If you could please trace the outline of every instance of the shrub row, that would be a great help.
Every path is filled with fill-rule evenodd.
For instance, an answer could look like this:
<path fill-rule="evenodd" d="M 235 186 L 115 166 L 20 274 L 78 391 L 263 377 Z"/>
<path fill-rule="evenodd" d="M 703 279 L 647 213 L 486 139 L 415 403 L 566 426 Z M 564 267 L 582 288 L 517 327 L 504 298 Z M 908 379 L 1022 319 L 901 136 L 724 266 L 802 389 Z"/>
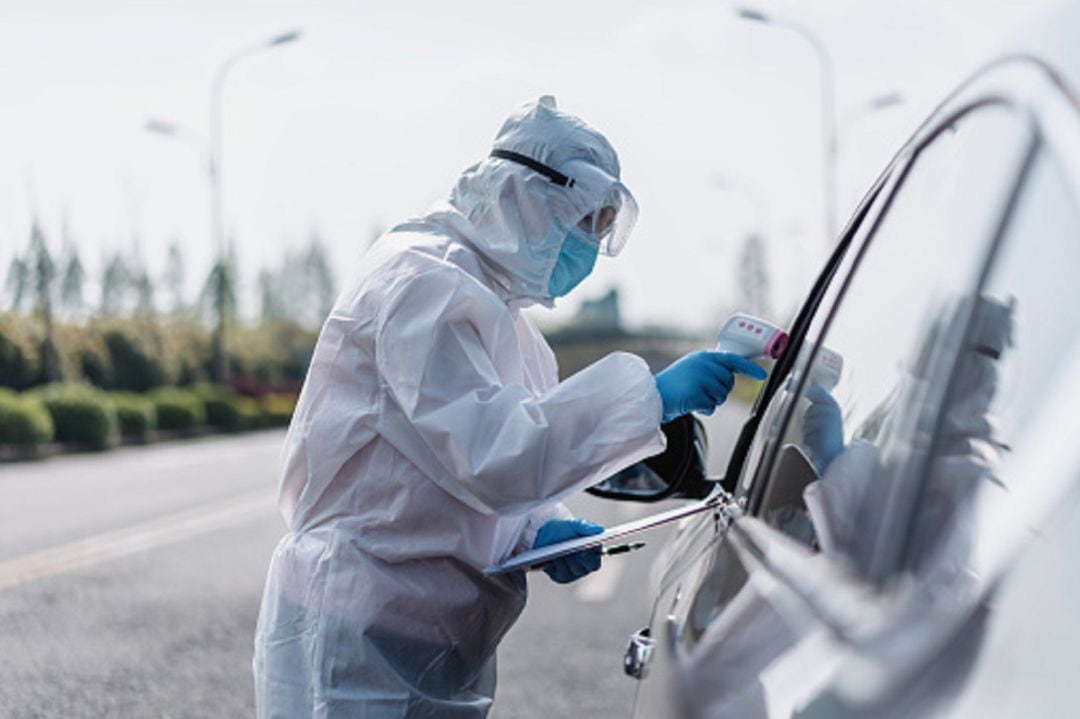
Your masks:
<path fill-rule="evenodd" d="M 10 391 L 0 389 L 0 442 L 19 447 L 29 447 L 50 441 L 54 435 L 54 426 L 49 412 L 40 402 L 28 397 L 22 397 Z"/>
<path fill-rule="evenodd" d="M 122 438 L 131 441 L 148 441 L 156 431 L 188 433 L 207 427 L 228 432 L 287 425 L 295 405 L 295 398 L 290 395 L 271 394 L 259 399 L 238 395 L 214 386 L 204 385 L 189 389 L 164 388 L 141 394 L 129 392 L 107 392 L 85 384 L 51 384 L 20 394 L 0 387 L 0 444 L 20 448 L 30 448 L 53 441 L 95 450 L 105 450 L 118 444 Z"/>
<path fill-rule="evenodd" d="M 53 323 L 53 341 L 46 341 L 43 324 L 38 318 L 0 312 L 0 386 L 23 391 L 59 377 L 62 381 L 86 383 L 104 389 L 143 393 L 163 386 L 193 386 L 214 377 L 210 331 L 193 319 L 156 317 L 96 318 L 82 324 Z M 315 342 L 315 332 L 279 321 L 254 327 L 231 326 L 228 335 L 228 361 L 235 388 L 261 396 L 269 391 L 292 392 L 303 379 Z"/>

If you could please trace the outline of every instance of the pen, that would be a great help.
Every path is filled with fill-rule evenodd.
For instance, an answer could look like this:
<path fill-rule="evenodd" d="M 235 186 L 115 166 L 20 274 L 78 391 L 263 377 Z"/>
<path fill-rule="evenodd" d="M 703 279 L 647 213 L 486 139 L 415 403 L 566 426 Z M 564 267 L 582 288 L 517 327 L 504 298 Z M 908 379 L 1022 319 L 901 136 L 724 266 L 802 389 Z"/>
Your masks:
<path fill-rule="evenodd" d="M 632 542 L 630 543 L 617 545 L 601 548 L 601 554 L 605 556 L 609 556 L 622 554 L 645 547 L 645 542 Z M 538 564 L 535 564 L 529 567 L 530 570 L 540 570 L 552 563 L 549 561 Z"/>
<path fill-rule="evenodd" d="M 618 555 L 642 548 L 645 546 L 645 542 L 632 542 L 630 543 L 606 547 L 602 550 L 602 554 L 606 556 Z"/>

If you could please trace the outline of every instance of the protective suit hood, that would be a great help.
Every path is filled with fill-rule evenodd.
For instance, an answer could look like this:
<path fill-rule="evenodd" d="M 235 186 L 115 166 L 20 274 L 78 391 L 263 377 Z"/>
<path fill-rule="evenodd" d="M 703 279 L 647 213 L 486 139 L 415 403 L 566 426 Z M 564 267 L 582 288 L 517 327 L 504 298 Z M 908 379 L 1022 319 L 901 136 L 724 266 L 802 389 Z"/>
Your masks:
<path fill-rule="evenodd" d="M 451 226 L 481 255 L 495 291 L 509 304 L 554 303 L 547 286 L 566 233 L 597 208 L 616 190 L 631 224 L 637 210 L 631 194 L 619 183 L 620 167 L 616 152 L 604 136 L 579 119 L 557 110 L 554 97 L 545 96 L 523 105 L 506 120 L 496 136 L 492 150 L 517 154 L 573 179 L 568 187 L 552 181 L 551 177 L 516 161 L 490 156 L 464 171 L 452 192 L 447 206 L 437 207 L 427 219 Z M 620 227 L 624 239 L 629 227 Z"/>

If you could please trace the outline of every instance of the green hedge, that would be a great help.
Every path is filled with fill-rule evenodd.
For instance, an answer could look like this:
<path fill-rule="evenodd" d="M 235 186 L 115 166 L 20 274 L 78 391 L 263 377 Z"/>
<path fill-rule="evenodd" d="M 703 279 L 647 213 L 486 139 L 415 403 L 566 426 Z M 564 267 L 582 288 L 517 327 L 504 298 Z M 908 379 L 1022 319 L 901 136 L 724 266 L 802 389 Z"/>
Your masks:
<path fill-rule="evenodd" d="M 102 450 L 115 446 L 119 440 L 119 423 L 115 407 L 111 399 L 106 393 L 86 385 L 74 384 L 54 384 L 29 393 L 30 397 L 39 398 L 49 412 L 55 428 L 56 441 L 79 444 L 93 449 Z"/>
<path fill-rule="evenodd" d="M 238 396 L 235 401 L 235 405 L 241 416 L 243 429 L 249 430 L 262 428 L 268 426 L 267 420 L 262 409 L 260 402 L 256 399 L 250 397 Z"/>
<path fill-rule="evenodd" d="M 100 333 L 93 328 L 85 326 L 56 324 L 56 335 L 61 357 L 61 362 L 65 377 L 74 378 L 101 388 L 107 388 L 112 386 L 113 371 L 109 352 Z"/>
<path fill-rule="evenodd" d="M 24 392 L 50 381 L 86 382 L 102 389 L 141 392 L 164 387 L 191 387 L 213 376 L 211 331 L 191 316 L 162 317 L 144 316 L 122 317 L 99 317 L 76 323 L 54 320 L 52 344 L 46 342 L 43 319 L 35 315 L 0 312 L 0 386 Z M 233 382 L 243 394 L 261 396 L 269 392 L 290 392 L 303 381 L 317 334 L 287 322 L 269 322 L 256 327 L 242 325 L 230 326 L 227 345 Z"/>
<path fill-rule="evenodd" d="M 145 440 L 153 430 L 157 429 L 157 410 L 154 402 L 145 396 L 123 392 L 115 392 L 110 395 L 115 405 L 118 417 L 121 435 L 126 438 L 132 439 Z"/>
<path fill-rule="evenodd" d="M 157 415 L 157 424 L 159 429 L 173 431 L 187 431 L 199 428 L 206 424 L 206 413 L 203 403 L 197 394 L 191 391 L 175 389 L 160 389 L 146 395 L 154 403 Z"/>
<path fill-rule="evenodd" d="M 40 379 L 40 340 L 30 319 L 10 314 L 0 314 L 0 385 L 18 390 L 26 389 L 34 385 Z"/>
<path fill-rule="evenodd" d="M 261 399 L 261 408 L 265 426 L 276 427 L 287 426 L 290 422 L 295 409 L 297 397 L 287 394 L 270 394 Z"/>
<path fill-rule="evenodd" d="M 223 431 L 233 432 L 260 428 L 269 424 L 261 404 L 258 400 L 237 394 L 213 385 L 201 385 L 192 390 L 199 396 L 205 409 L 207 425 Z"/>
<path fill-rule="evenodd" d="M 148 330 L 140 332 L 136 326 L 121 328 L 110 328 L 103 333 L 102 338 L 109 354 L 112 368 L 112 388 L 141 392 L 165 385 L 168 381 L 168 375 L 163 362 L 160 341 L 155 332 Z"/>
<path fill-rule="evenodd" d="M 206 423 L 210 426 L 223 431 L 238 431 L 243 429 L 244 418 L 236 402 L 237 395 L 213 385 L 204 384 L 196 387 L 192 390 L 202 403 L 205 411 Z"/>
<path fill-rule="evenodd" d="M 36 445 L 51 441 L 55 431 L 52 419 L 48 411 L 41 402 L 29 397 L 22 397 L 8 391 L 0 391 L 0 444 L 5 444 L 23 447 Z"/>

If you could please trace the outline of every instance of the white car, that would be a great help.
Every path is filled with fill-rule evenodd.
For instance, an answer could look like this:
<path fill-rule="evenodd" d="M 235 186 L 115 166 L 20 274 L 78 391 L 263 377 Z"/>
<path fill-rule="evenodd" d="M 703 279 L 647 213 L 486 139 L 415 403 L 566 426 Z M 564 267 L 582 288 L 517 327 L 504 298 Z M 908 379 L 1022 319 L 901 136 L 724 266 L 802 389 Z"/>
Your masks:
<path fill-rule="evenodd" d="M 633 637 L 626 658 L 627 672 L 638 679 L 634 717 L 1080 717 L 1080 562 L 1080 240 L 1080 105 L 1068 77 L 1080 78 L 1080 49 L 1072 59 L 1045 61 L 1029 55 L 997 59 L 948 97 L 904 146 L 861 203 L 789 330 L 791 346 L 777 362 L 747 421 L 723 479 L 712 485 L 680 474 L 659 491 L 607 481 L 605 495 L 624 499 L 709 494 L 718 508 L 685 521 L 654 570 L 655 602 L 649 626 Z M 1074 37 L 1076 12 L 1060 32 Z"/>

